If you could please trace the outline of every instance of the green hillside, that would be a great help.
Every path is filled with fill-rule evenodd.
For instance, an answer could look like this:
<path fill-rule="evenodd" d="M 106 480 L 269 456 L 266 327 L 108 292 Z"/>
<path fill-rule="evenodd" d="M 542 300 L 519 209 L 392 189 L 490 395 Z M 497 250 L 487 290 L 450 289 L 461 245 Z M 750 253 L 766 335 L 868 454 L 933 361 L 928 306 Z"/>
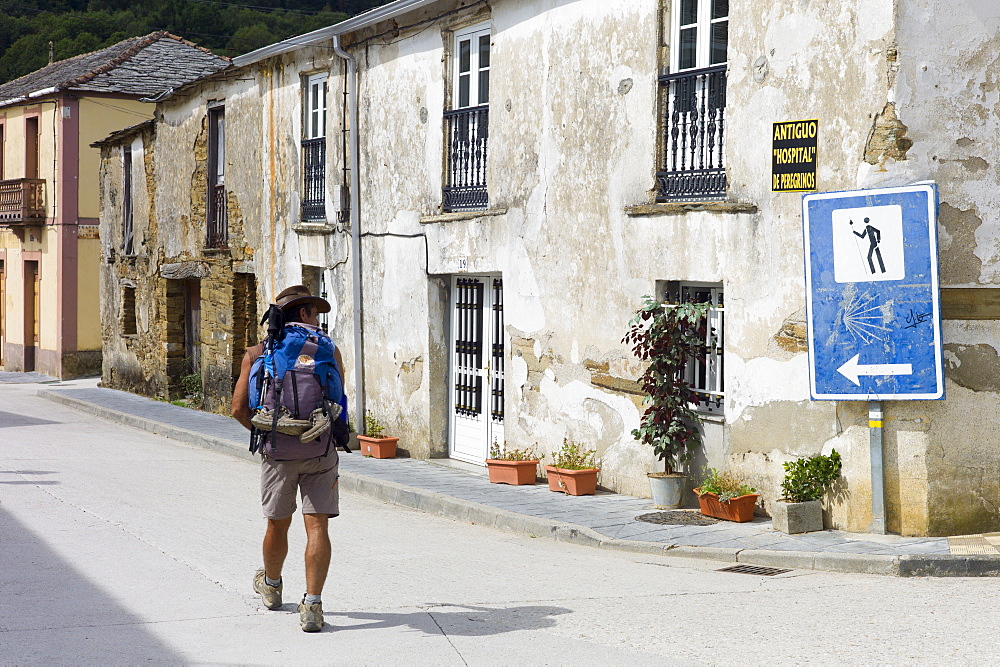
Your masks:
<path fill-rule="evenodd" d="M 67 0 L 34 1 L 29 0 L 0 0 L 0 84 L 38 69 L 49 63 L 49 42 L 53 43 L 54 59 L 59 60 L 105 47 L 127 38 L 165 30 L 199 44 L 218 54 L 232 57 L 283 39 L 336 23 L 365 10 L 385 4 L 390 0 L 248 0 L 243 3 L 212 0 Z"/>

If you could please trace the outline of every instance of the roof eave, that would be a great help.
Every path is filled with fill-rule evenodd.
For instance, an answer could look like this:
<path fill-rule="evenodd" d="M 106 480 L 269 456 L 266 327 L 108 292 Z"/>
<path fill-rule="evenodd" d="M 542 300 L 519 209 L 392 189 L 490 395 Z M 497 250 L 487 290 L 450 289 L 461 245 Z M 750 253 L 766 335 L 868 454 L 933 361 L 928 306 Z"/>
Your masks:
<path fill-rule="evenodd" d="M 51 87 L 28 93 L 17 97 L 0 100 L 0 108 L 11 106 L 18 104 L 22 104 L 38 98 L 47 96 L 59 93 L 61 89 L 58 87 Z"/>
<path fill-rule="evenodd" d="M 440 0 L 396 0 L 388 4 L 368 11 L 339 23 L 269 45 L 243 55 L 235 57 L 232 61 L 235 66 L 240 67 L 253 64 L 269 58 L 323 42 L 336 36 L 346 34 L 384 21 L 433 3 Z"/>

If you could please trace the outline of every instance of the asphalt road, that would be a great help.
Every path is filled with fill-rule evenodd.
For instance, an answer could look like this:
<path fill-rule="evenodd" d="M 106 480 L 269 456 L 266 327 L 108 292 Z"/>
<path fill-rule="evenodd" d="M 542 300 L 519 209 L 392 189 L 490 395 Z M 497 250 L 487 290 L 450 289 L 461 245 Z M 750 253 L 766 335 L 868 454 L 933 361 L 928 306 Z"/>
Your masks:
<path fill-rule="evenodd" d="M 4 663 L 291 663 L 447 665 L 530 664 L 966 663 L 995 663 L 1000 653 L 999 580 L 991 578 L 916 579 L 794 571 L 773 578 L 716 571 L 730 564 L 625 554 L 516 535 L 423 514 L 345 493 L 341 517 L 332 521 L 335 563 L 324 594 L 327 628 L 315 636 L 299 631 L 294 602 L 303 589 L 301 523 L 294 523 L 283 610 L 265 611 L 251 590 L 262 529 L 255 464 L 100 420 L 35 397 L 36 385 L 0 385 L 0 563 L 4 563 L 0 596 L 0 660 Z"/>

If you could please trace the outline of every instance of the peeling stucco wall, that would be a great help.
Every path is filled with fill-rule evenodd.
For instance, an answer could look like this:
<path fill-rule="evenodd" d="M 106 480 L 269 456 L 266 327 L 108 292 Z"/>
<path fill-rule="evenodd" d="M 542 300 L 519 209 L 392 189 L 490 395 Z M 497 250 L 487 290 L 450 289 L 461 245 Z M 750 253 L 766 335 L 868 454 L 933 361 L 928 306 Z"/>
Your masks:
<path fill-rule="evenodd" d="M 688 469 L 696 480 L 703 466 L 733 468 L 761 491 L 765 512 L 779 496 L 783 461 L 836 450 L 844 456 L 844 474 L 825 504 L 827 526 L 865 532 L 872 520 L 867 403 L 809 400 L 800 195 L 770 192 L 771 123 L 807 119 L 819 120 L 818 187 L 825 192 L 934 180 L 939 184 L 942 286 L 992 289 L 1000 282 L 1000 231 L 996 185 L 999 27 L 993 2 L 933 0 L 754 1 L 731 5 L 726 117 L 729 204 L 667 211 L 650 203 L 658 148 L 657 76 L 664 65 L 666 1 L 502 0 L 468 6 L 445 0 L 345 39 L 359 63 L 363 320 L 367 404 L 412 457 L 448 455 L 449 279 L 458 272 L 503 276 L 506 444 L 550 453 L 567 437 L 596 450 L 602 461 L 602 486 L 647 497 L 646 471 L 660 469 L 650 450 L 631 438 L 644 408 L 636 380 L 644 369 L 621 339 L 636 308 L 664 281 L 723 283 L 725 292 L 725 415 L 706 418 L 704 447 Z M 237 268 L 255 271 L 261 308 L 281 288 L 302 280 L 304 265 L 328 271 L 332 330 L 352 368 L 352 295 L 348 230 L 336 221 L 342 178 L 342 64 L 328 47 L 317 45 L 265 60 L 225 80 L 209 81 L 160 106 L 155 145 L 156 179 L 148 233 L 156 236 L 148 270 L 168 262 L 204 261 L 219 290 L 201 333 L 212 365 L 221 370 L 233 354 L 225 305 Z M 1000 440 L 996 437 L 1000 335 L 995 320 L 948 321 L 943 326 L 948 379 L 946 401 L 886 404 L 884 469 L 889 530 L 912 535 L 1000 529 Z M 451 32 L 484 19 L 492 23 L 488 216 L 440 216 L 446 142 L 442 114 L 449 101 Z M 207 101 L 226 99 L 232 248 L 225 256 L 202 256 L 198 181 Z M 330 71 L 327 163 L 328 225 L 307 228 L 298 223 L 302 75 Z M 102 290 L 119 288 L 109 276 Z"/>
<path fill-rule="evenodd" d="M 603 459 L 602 484 L 623 492 L 648 495 L 643 472 L 657 468 L 649 452 L 630 437 L 643 408 L 634 383 L 642 369 L 620 341 L 631 313 L 660 280 L 722 282 L 726 292 L 726 418 L 706 423 L 706 448 L 695 463 L 735 468 L 762 490 L 766 509 L 780 494 L 781 462 L 838 449 L 845 457 L 845 474 L 827 508 L 828 525 L 864 531 L 871 521 L 866 404 L 809 400 L 799 195 L 769 192 L 771 123 L 815 117 L 820 122 L 819 190 L 835 191 L 936 179 L 942 189 L 942 283 L 985 286 L 996 279 L 994 228 L 984 213 L 996 209 L 989 108 L 968 104 L 971 95 L 996 103 L 988 57 L 994 13 L 981 14 L 973 49 L 951 45 L 964 26 L 933 31 L 954 19 L 945 3 L 856 0 L 836 3 L 750 2 L 731 6 L 727 120 L 727 160 L 731 200 L 753 205 L 730 212 L 710 207 L 668 216 L 651 215 L 647 206 L 628 216 L 625 207 L 648 203 L 657 149 L 656 80 L 664 4 L 657 2 L 608 3 L 512 0 L 490 4 L 493 36 L 488 179 L 493 216 L 419 224 L 439 209 L 443 145 L 440 112 L 448 99 L 447 30 L 487 16 L 477 7 L 419 30 L 397 32 L 357 47 L 361 66 L 363 229 L 428 236 L 428 266 L 404 239 L 370 240 L 366 253 L 366 313 L 403 312 L 399 319 L 366 318 L 367 374 L 400 380 L 370 389 L 370 402 L 412 441 L 425 440 L 430 411 L 403 365 L 429 355 L 427 339 L 409 323 L 427 321 L 432 306 L 424 296 L 425 270 L 436 277 L 456 273 L 456 258 L 467 259 L 469 273 L 504 276 L 507 366 L 507 443 L 552 451 L 566 436 L 596 448 Z M 938 420 L 964 411 L 952 384 L 977 387 L 968 400 L 995 401 L 989 380 L 992 342 L 948 343 L 952 367 L 948 402 L 888 406 L 885 462 L 889 526 L 898 533 L 921 534 L 942 530 L 933 510 L 942 463 L 935 455 Z M 943 81 L 953 66 L 969 71 L 970 82 Z M 958 360 L 975 358 L 983 371 L 958 371 Z M 995 449 L 984 432 L 969 451 Z M 426 379 L 433 386 L 447 383 L 441 374 Z"/>

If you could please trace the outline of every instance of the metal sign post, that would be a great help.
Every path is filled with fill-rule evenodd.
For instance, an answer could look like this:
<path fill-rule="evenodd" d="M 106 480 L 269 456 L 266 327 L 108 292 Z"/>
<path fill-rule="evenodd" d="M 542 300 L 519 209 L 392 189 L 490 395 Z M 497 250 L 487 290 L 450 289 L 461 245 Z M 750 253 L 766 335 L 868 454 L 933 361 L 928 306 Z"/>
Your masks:
<path fill-rule="evenodd" d="M 885 516 L 882 447 L 882 401 L 943 399 L 944 393 L 937 255 L 937 195 L 933 183 L 902 187 L 804 195 L 803 204 L 810 384 L 810 396 L 815 400 L 863 400 L 871 402 L 869 416 L 872 481 L 872 532 L 885 534 Z"/>
<path fill-rule="evenodd" d="M 883 420 L 882 405 L 880 401 L 869 401 L 870 450 L 872 494 L 872 517 L 871 532 L 875 534 L 886 534 L 883 460 L 882 434 Z"/>

